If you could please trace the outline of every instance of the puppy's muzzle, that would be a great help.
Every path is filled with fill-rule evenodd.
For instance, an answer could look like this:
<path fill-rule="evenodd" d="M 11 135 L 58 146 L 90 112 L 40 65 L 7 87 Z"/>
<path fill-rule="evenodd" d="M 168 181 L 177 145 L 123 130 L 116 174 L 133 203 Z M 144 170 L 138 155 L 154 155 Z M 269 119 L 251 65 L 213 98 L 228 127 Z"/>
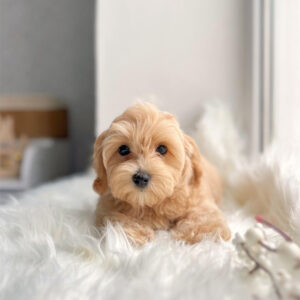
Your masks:
<path fill-rule="evenodd" d="M 148 185 L 151 176 L 147 173 L 145 172 L 139 171 L 133 175 L 132 178 L 133 181 L 136 186 L 140 188 L 144 188 Z"/>

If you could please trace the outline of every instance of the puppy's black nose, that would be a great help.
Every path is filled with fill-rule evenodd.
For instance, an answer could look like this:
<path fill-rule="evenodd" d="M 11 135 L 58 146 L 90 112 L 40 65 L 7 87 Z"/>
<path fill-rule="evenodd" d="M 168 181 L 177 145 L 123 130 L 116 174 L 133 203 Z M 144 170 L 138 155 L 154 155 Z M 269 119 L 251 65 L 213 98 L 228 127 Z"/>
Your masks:
<path fill-rule="evenodd" d="M 139 171 L 133 175 L 132 178 L 133 181 L 137 187 L 141 188 L 145 188 L 150 180 L 150 175 L 148 173 L 140 171 Z"/>

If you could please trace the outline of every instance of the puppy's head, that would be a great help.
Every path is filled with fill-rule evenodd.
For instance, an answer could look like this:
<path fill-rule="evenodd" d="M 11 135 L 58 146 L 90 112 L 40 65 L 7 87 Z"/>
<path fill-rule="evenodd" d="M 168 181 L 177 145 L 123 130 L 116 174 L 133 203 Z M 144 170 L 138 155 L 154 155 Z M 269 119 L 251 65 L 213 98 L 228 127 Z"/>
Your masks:
<path fill-rule="evenodd" d="M 127 202 L 136 207 L 151 206 L 171 196 L 174 192 L 175 187 L 183 182 L 189 177 L 189 183 L 198 181 L 202 172 L 197 163 L 200 158 L 195 144 L 191 138 L 183 134 L 175 118 L 170 114 L 160 111 L 149 103 L 135 104 L 128 109 L 120 116 L 114 120 L 109 129 L 104 132 L 97 138 L 94 148 L 94 167 L 98 176 L 94 183 L 94 188 L 100 195 L 109 190 L 114 197 Z"/>

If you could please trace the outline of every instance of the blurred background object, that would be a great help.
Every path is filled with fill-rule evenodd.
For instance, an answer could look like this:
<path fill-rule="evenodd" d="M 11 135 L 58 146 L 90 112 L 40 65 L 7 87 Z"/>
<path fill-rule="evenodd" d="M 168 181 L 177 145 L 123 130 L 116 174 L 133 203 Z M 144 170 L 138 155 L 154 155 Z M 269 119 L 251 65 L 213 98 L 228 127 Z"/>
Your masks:
<path fill-rule="evenodd" d="M 8 116 L 13 120 L 15 132 L 18 137 L 24 135 L 31 138 L 47 137 L 56 138 L 67 138 L 67 107 L 60 101 L 52 97 L 44 95 L 10 95 L 8 96 L 0 96 L 0 116 L 4 117 Z"/>
<path fill-rule="evenodd" d="M 1 116 L 1 111 L 0 113 L 0 179 L 15 178 L 19 176 L 20 165 L 22 161 L 24 149 L 26 145 L 27 141 L 26 137 L 22 136 L 17 140 L 16 135 L 14 128 L 14 121 L 12 117 L 8 115 L 5 117 Z"/>
<path fill-rule="evenodd" d="M 71 172 L 84 171 L 89 165 L 92 145 L 94 138 L 94 6 L 94 0 L 83 1 L 79 0 L 0 0 L 0 95 L 11 95 L 46 94 L 62 100 L 68 109 L 68 123 L 70 146 Z"/>
<path fill-rule="evenodd" d="M 67 110 L 64 104 L 57 99 L 44 95 L 13 96 L 0 96 L 0 190 L 10 191 L 22 190 L 66 174 L 70 173 L 70 152 L 67 131 Z"/>

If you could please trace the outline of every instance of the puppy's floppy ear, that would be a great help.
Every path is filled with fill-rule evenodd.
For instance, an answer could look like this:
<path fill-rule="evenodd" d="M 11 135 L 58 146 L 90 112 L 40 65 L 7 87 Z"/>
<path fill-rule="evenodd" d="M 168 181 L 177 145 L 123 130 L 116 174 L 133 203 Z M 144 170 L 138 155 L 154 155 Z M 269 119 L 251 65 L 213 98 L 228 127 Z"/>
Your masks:
<path fill-rule="evenodd" d="M 184 135 L 184 146 L 187 157 L 190 159 L 192 167 L 193 172 L 193 176 L 192 183 L 195 184 L 199 184 L 202 174 L 201 166 L 202 164 L 201 160 L 201 156 L 197 146 L 194 140 L 189 136 L 185 134 Z"/>
<path fill-rule="evenodd" d="M 104 131 L 96 140 L 94 146 L 93 162 L 93 166 L 96 172 L 97 176 L 98 177 L 94 180 L 93 187 L 94 190 L 101 195 L 102 194 L 107 190 L 107 177 L 106 170 L 103 163 L 103 154 L 102 156 L 103 149 L 102 144 L 107 132 L 108 131 Z"/>

